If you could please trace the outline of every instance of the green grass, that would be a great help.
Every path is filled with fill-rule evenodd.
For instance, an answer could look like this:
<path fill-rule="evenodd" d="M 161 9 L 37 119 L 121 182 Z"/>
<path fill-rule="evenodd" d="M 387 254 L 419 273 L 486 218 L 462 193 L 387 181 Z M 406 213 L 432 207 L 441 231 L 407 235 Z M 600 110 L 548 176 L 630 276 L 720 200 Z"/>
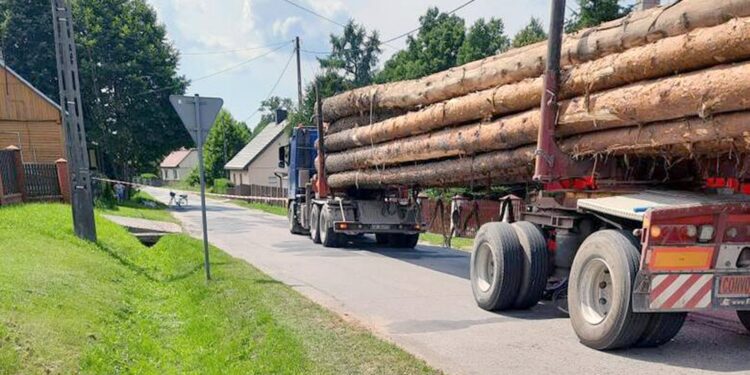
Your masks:
<path fill-rule="evenodd" d="M 469 238 L 464 238 L 454 237 L 451 241 L 451 246 L 455 249 L 465 251 L 471 251 L 473 246 L 473 239 Z M 427 233 L 423 233 L 420 237 L 420 241 L 428 243 L 432 245 L 439 246 L 443 246 L 444 241 L 442 234 Z"/>
<path fill-rule="evenodd" d="M 169 211 L 167 206 L 159 202 L 151 196 L 143 191 L 139 191 L 132 196 L 129 200 L 122 202 L 111 208 L 100 207 L 100 213 L 118 216 L 135 218 L 176 223 L 178 222 Z M 147 202 L 154 207 L 147 206 L 146 203 Z"/>
<path fill-rule="evenodd" d="M 287 210 L 285 207 L 261 203 L 243 201 L 241 200 L 231 200 L 231 202 L 235 204 L 243 207 L 262 211 L 268 213 L 280 216 L 287 216 Z"/>
<path fill-rule="evenodd" d="M 167 236 L 152 248 L 146 248 L 119 226 L 97 216 L 98 244 L 81 241 L 73 235 L 70 208 L 63 205 L 39 204 L 0 208 L 0 373 L 103 374 L 124 373 L 163 374 L 297 374 L 382 373 L 405 374 L 435 372 L 424 363 L 392 345 L 377 339 L 367 331 L 344 321 L 282 284 L 271 279 L 246 263 L 235 259 L 215 248 L 211 250 L 214 280 L 208 283 L 204 280 L 200 242 L 181 235 Z"/>

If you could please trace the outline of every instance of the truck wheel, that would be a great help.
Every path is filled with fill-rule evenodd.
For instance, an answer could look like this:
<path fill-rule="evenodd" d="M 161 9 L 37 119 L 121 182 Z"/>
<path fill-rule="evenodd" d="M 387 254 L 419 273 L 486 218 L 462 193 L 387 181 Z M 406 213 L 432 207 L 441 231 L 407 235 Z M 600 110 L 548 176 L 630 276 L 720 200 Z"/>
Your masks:
<path fill-rule="evenodd" d="M 633 313 L 631 302 L 634 282 L 639 266 L 639 252 L 627 233 L 614 230 L 603 230 L 589 236 L 578 250 L 571 269 L 568 293 L 570 318 L 574 330 L 583 344 L 596 350 L 607 350 L 631 346 L 642 336 L 649 321 L 648 314 Z"/>
<path fill-rule="evenodd" d="M 656 347 L 668 342 L 678 334 L 686 319 L 687 313 L 654 313 L 650 315 L 648 323 L 644 332 L 635 345 L 638 347 Z"/>
<path fill-rule="evenodd" d="M 304 228 L 298 223 L 296 212 L 297 204 L 293 202 L 289 204 L 288 211 L 288 217 L 289 227 L 290 233 L 295 234 L 304 234 Z"/>
<path fill-rule="evenodd" d="M 536 305 L 542 297 L 546 287 L 548 275 L 548 256 L 546 239 L 540 229 L 530 222 L 518 222 L 512 224 L 521 246 L 522 250 L 522 271 L 519 292 L 513 307 L 517 309 L 527 309 Z"/>
<path fill-rule="evenodd" d="M 311 209 L 310 218 L 310 236 L 313 242 L 317 244 L 321 243 L 320 228 L 320 206 L 316 204 L 313 204 Z"/>
<path fill-rule="evenodd" d="M 390 244 L 392 247 L 406 249 L 413 249 L 417 244 L 419 240 L 419 234 L 404 234 L 399 233 L 395 234 L 390 234 Z"/>
<path fill-rule="evenodd" d="M 339 233 L 334 232 L 333 225 L 333 220 L 331 217 L 330 211 L 325 207 L 321 210 L 320 217 L 320 225 L 319 229 L 320 235 L 320 242 L 326 247 L 337 247 L 339 244 Z"/>
<path fill-rule="evenodd" d="M 497 222 L 484 224 L 477 233 L 471 258 L 470 270 L 472 290 L 478 306 L 488 311 L 503 310 L 511 308 L 516 299 L 520 282 L 522 267 L 522 249 L 514 229 L 510 224 Z"/>
<path fill-rule="evenodd" d="M 385 245 L 389 244 L 391 235 L 387 233 L 376 233 L 375 235 L 376 243 L 379 245 Z"/>
<path fill-rule="evenodd" d="M 737 314 L 741 322 L 749 332 L 750 330 L 750 311 L 737 311 Z"/>

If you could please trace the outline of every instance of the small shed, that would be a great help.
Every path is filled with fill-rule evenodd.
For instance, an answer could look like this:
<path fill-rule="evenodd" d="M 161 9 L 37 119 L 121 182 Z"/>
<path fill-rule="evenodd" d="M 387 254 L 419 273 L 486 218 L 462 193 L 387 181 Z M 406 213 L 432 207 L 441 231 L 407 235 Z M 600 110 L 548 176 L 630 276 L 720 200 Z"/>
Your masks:
<path fill-rule="evenodd" d="M 0 150 L 12 145 L 21 148 L 21 157 L 25 163 L 53 163 L 57 160 L 65 157 L 65 144 L 60 107 L 56 102 L 46 96 L 4 63 L 0 61 Z"/>
<path fill-rule="evenodd" d="M 289 136 L 284 132 L 287 121 L 269 124 L 224 166 L 229 171 L 230 179 L 235 186 L 249 185 L 253 186 L 280 187 L 280 182 L 283 187 L 287 187 L 287 181 L 283 179 L 278 166 L 278 149 L 289 144 Z"/>
<path fill-rule="evenodd" d="M 160 166 L 161 177 L 163 181 L 172 182 L 179 181 L 189 175 L 194 168 L 198 166 L 198 154 L 196 149 L 182 149 L 171 152 L 163 161 Z"/>

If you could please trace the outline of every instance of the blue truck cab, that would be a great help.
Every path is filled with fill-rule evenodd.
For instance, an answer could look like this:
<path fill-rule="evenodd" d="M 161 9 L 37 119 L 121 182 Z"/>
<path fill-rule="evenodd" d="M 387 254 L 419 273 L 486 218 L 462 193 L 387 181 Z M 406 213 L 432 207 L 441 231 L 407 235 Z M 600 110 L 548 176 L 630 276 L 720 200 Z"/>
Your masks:
<path fill-rule="evenodd" d="M 293 129 L 288 146 L 279 148 L 279 168 L 288 167 L 289 189 L 287 199 L 289 229 L 292 234 L 309 234 L 314 243 L 321 243 L 327 247 L 341 246 L 347 244 L 349 239 L 366 234 L 374 234 L 378 244 L 402 248 L 414 248 L 424 227 L 422 222 L 421 207 L 416 197 L 404 196 L 403 190 L 385 187 L 381 189 L 359 189 L 355 187 L 332 191 L 326 196 L 320 196 L 313 191 L 313 178 L 326 178 L 317 175 L 315 162 L 318 155 L 316 144 L 319 138 L 318 128 L 301 126 Z"/>

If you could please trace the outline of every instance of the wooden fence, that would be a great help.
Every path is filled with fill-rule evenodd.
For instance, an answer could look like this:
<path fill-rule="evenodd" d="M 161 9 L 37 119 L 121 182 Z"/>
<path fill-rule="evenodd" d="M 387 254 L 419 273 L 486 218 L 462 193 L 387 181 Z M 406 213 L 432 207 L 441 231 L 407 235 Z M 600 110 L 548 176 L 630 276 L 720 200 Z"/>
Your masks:
<path fill-rule="evenodd" d="M 462 200 L 456 217 L 457 231 L 456 235 L 460 237 L 469 237 L 473 238 L 480 227 L 485 223 L 502 220 L 502 206 L 503 204 L 501 200 Z M 423 202 L 422 207 L 422 213 L 424 222 L 428 224 L 428 231 L 434 233 L 446 235 L 450 234 L 451 229 L 452 203 L 451 199 L 430 199 Z M 517 198 L 511 199 L 513 215 L 515 220 L 519 220 L 522 207 L 522 201 Z"/>
<path fill-rule="evenodd" d="M 62 200 L 62 196 L 59 182 L 57 165 L 51 164 L 44 164 L 32 163 L 30 164 L 24 164 L 25 180 L 25 186 L 27 199 L 31 201 L 48 200 Z"/>
<path fill-rule="evenodd" d="M 287 197 L 288 189 L 275 186 L 247 185 L 238 185 L 227 189 L 227 194 L 230 195 L 266 198 L 283 198 Z M 275 201 L 274 205 L 284 205 L 284 201 Z"/>
<path fill-rule="evenodd" d="M 0 151 L 0 205 L 6 205 L 32 201 L 69 201 L 70 191 L 68 187 L 67 162 L 61 159 L 56 164 L 22 164 L 20 150 L 12 146 Z"/>

